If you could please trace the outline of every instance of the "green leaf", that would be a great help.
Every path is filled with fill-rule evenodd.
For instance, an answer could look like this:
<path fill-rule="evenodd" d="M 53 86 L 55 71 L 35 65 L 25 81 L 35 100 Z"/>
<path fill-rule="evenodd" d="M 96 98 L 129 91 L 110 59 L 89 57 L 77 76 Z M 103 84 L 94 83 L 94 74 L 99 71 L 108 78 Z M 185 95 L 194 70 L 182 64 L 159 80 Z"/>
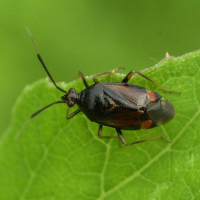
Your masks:
<path fill-rule="evenodd" d="M 183 94 L 167 93 L 142 77 L 137 76 L 129 81 L 131 83 L 138 84 L 157 92 L 170 101 L 176 109 L 176 115 L 174 119 L 166 124 L 149 130 L 123 131 L 125 139 L 129 142 L 150 138 L 161 134 L 173 142 L 169 143 L 161 139 L 129 146 L 119 145 L 119 141 L 115 139 L 101 139 L 97 137 L 98 124 L 90 122 L 81 112 L 69 120 L 65 119 L 67 107 L 65 103 L 52 106 L 40 114 L 29 123 L 23 131 L 17 140 L 15 136 L 29 116 L 41 108 L 59 99 L 63 94 L 59 91 L 47 80 L 41 80 L 30 86 L 27 86 L 18 100 L 14 108 L 12 123 L 9 129 L 1 138 L 0 149 L 0 193 L 1 199 L 40 199 L 44 200 L 51 199 L 104 199 L 108 200 L 125 199 L 149 200 L 170 199 L 200 199 L 200 170 L 200 135 L 199 130 L 200 122 L 200 94 L 198 88 L 200 88 L 200 50 L 177 58 L 167 58 L 157 65 L 143 73 L 170 90 L 179 91 Z M 73 86 L 78 93 L 85 87 L 81 79 L 67 84 L 60 83 L 59 86 L 67 90 Z M 107 75 L 99 78 L 100 81 L 114 81 L 119 82 L 124 78 L 120 75 Z M 102 135 L 116 135 L 115 130 L 104 126 Z M 89 84 L 93 84 L 92 80 L 88 79 Z M 77 107 L 70 110 L 72 113 Z"/>

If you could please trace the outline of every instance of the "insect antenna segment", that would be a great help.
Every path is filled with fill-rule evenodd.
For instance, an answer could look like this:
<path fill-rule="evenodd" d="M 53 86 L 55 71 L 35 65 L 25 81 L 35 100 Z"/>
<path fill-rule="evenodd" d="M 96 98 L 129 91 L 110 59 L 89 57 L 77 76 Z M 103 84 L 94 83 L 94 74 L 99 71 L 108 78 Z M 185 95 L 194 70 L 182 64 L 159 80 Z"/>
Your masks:
<path fill-rule="evenodd" d="M 58 86 L 57 85 L 52 77 L 45 64 L 41 56 L 38 51 L 32 35 L 29 29 L 27 28 L 29 27 L 26 28 L 29 35 L 33 43 L 35 50 L 37 54 L 37 56 L 43 67 L 47 73 L 49 77 L 50 78 L 57 89 L 65 93 L 66 93 L 68 92 Z"/>
<path fill-rule="evenodd" d="M 31 33 L 29 29 L 27 28 L 26 28 L 29 35 L 33 43 L 35 50 L 37 54 L 37 56 L 42 65 L 49 77 L 50 78 L 57 89 L 67 94 L 67 91 L 66 91 L 58 86 L 55 82 L 47 68 L 41 56 L 38 51 L 35 43 Z M 17 134 L 16 137 L 17 139 L 21 133 L 26 126 L 30 121 L 32 119 L 46 109 L 55 104 L 62 103 L 67 103 L 65 99 L 62 100 L 64 101 L 57 101 L 50 104 L 44 107 L 36 112 L 30 116 L 30 117 L 25 123 Z"/>
<path fill-rule="evenodd" d="M 21 133 L 30 121 L 32 119 L 42 112 L 43 111 L 51 106 L 55 104 L 62 103 L 66 103 L 66 101 L 57 101 L 55 102 L 54 102 L 44 107 L 36 112 L 30 116 L 30 117 L 25 123 L 16 135 L 15 139 L 16 138 L 17 139 Z"/>

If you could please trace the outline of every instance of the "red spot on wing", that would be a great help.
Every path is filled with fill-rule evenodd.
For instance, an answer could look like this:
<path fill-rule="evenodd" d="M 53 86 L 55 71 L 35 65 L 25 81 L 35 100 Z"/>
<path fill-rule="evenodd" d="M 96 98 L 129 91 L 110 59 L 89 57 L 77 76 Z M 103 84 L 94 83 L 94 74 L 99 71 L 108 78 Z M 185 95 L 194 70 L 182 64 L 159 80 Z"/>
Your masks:
<path fill-rule="evenodd" d="M 148 98 L 152 101 L 156 101 L 157 99 L 155 92 L 147 90 L 147 94 Z"/>
<path fill-rule="evenodd" d="M 153 123 L 151 120 L 145 120 L 142 124 L 141 129 L 148 129 L 152 127 Z"/>

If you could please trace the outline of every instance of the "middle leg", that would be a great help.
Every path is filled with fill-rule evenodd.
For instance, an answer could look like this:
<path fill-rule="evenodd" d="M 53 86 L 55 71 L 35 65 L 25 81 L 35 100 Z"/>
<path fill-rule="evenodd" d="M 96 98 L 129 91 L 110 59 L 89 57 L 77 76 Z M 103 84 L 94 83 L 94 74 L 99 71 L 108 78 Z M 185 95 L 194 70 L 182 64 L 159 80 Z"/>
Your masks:
<path fill-rule="evenodd" d="M 97 77 L 100 77 L 107 74 L 115 74 L 116 71 L 123 69 L 126 69 L 124 68 L 119 68 L 121 67 L 114 69 L 109 71 L 98 74 L 93 77 L 92 78 L 95 83 L 98 83 L 99 81 L 98 82 Z"/>
<path fill-rule="evenodd" d="M 117 136 L 102 136 L 102 131 L 103 125 L 99 125 L 99 127 L 98 134 L 99 138 L 114 138 L 119 139 L 119 137 Z"/>

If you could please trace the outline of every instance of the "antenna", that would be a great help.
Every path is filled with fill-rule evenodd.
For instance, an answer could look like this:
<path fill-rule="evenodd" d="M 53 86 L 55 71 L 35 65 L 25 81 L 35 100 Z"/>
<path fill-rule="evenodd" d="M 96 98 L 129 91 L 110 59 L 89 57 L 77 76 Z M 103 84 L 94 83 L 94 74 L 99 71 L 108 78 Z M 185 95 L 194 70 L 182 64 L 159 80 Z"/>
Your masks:
<path fill-rule="evenodd" d="M 41 56 L 38 51 L 32 35 L 29 29 L 28 28 L 27 26 L 26 28 L 28 33 L 33 43 L 35 50 L 37 54 L 37 56 L 38 58 L 45 70 L 48 75 L 57 89 L 65 93 L 68 93 L 66 91 L 58 86 L 57 85 L 52 77 L 45 64 Z"/>
<path fill-rule="evenodd" d="M 26 28 L 29 35 L 33 43 L 35 50 L 37 54 L 37 56 L 43 67 L 50 78 L 57 89 L 65 93 L 67 93 L 66 91 L 58 86 L 57 85 L 52 77 L 45 64 L 44 61 L 43 61 L 41 56 L 38 51 L 34 40 L 32 35 L 30 31 L 27 26 L 27 28 Z M 32 119 L 42 112 L 43 111 L 51 106 L 55 104 L 62 103 L 66 103 L 66 101 L 57 101 L 55 102 L 50 104 L 44 107 L 36 112 L 30 116 L 30 117 L 22 127 L 17 134 L 15 138 L 18 138 L 21 133 L 23 130 L 27 125 L 30 121 Z"/>
<path fill-rule="evenodd" d="M 30 116 L 30 117 L 25 123 L 22 127 L 17 134 L 15 138 L 17 139 L 21 133 L 30 121 L 32 119 L 42 112 L 43 111 L 49 107 L 55 104 L 62 103 L 67 103 L 64 101 L 57 101 L 55 102 L 50 104 L 44 107 L 36 112 Z"/>

